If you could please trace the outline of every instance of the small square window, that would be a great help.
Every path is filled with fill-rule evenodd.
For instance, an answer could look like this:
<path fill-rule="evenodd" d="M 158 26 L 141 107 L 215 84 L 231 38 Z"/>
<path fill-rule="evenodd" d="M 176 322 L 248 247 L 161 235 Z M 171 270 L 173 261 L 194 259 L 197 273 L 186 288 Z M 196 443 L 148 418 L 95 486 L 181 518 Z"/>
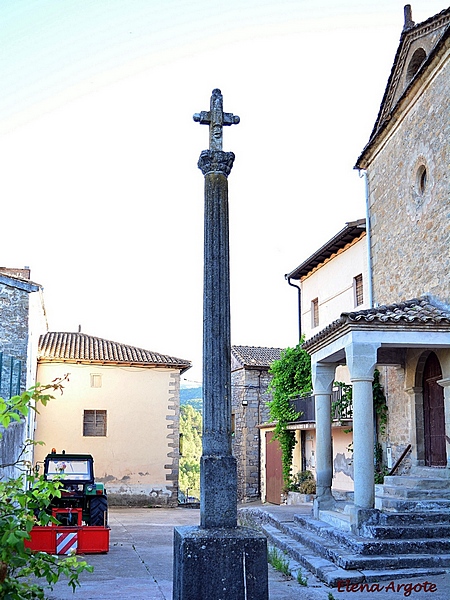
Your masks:
<path fill-rule="evenodd" d="M 90 377 L 90 386 L 93 388 L 101 388 L 102 386 L 102 375 L 100 374 L 91 374 Z"/>
<path fill-rule="evenodd" d="M 84 410 L 83 423 L 83 436 L 106 436 L 107 424 L 107 410 Z"/>
<path fill-rule="evenodd" d="M 354 304 L 355 306 L 359 306 L 363 304 L 364 300 L 363 287 L 363 279 L 362 274 L 360 274 L 354 278 L 353 286 L 354 288 Z"/>
<path fill-rule="evenodd" d="M 315 299 L 311 301 L 311 311 L 312 327 L 314 328 L 318 326 L 319 324 L 319 311 L 318 298 Z"/>

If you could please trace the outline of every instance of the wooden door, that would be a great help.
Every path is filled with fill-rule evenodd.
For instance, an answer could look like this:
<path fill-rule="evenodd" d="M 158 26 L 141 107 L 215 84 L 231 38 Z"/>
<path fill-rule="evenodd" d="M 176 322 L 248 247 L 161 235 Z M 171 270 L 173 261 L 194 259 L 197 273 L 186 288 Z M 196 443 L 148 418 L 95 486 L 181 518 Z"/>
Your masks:
<path fill-rule="evenodd" d="M 277 439 L 273 439 L 273 432 L 266 432 L 266 501 L 270 503 L 279 505 L 281 502 L 281 497 L 283 486 L 282 463 L 282 457 L 281 448 Z"/>
<path fill-rule="evenodd" d="M 435 353 L 431 353 L 425 363 L 423 379 L 424 421 L 425 465 L 435 467 L 447 465 L 445 430 L 444 393 L 443 388 L 436 382 L 442 378 L 442 373 L 439 361 Z"/>

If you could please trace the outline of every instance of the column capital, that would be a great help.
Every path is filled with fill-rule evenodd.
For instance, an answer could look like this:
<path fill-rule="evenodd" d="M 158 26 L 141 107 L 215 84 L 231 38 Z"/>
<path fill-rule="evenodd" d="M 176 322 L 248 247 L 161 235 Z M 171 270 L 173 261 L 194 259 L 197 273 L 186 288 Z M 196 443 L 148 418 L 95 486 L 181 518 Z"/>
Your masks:
<path fill-rule="evenodd" d="M 419 394 L 423 392 L 423 387 L 419 386 L 411 386 L 413 387 L 405 388 L 405 392 L 410 395 L 412 395 Z"/>
<path fill-rule="evenodd" d="M 312 375 L 313 391 L 314 395 L 323 394 L 331 395 L 333 384 L 335 379 L 336 363 L 328 363 L 312 362 Z"/>
<path fill-rule="evenodd" d="M 437 381 L 437 382 L 440 386 L 445 388 L 446 387 L 450 387 L 450 378 L 444 378 L 442 379 Z"/>
<path fill-rule="evenodd" d="M 227 178 L 230 173 L 234 162 L 235 156 L 233 152 L 226 152 L 219 150 L 205 150 L 201 152 L 198 162 L 198 167 L 205 176 L 210 173 L 217 173 L 225 175 Z"/>
<path fill-rule="evenodd" d="M 350 374 L 350 379 L 352 382 L 357 381 L 373 381 L 373 374 L 377 361 L 377 351 L 380 346 L 380 343 L 350 343 L 345 349 L 347 364 Z"/>

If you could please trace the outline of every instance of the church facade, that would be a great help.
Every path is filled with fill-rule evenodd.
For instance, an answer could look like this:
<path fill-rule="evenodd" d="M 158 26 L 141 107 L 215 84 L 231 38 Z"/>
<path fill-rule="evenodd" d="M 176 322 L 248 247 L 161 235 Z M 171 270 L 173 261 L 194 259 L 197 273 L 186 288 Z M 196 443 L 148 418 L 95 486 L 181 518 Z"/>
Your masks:
<path fill-rule="evenodd" d="M 332 467 L 331 463 L 330 404 L 332 386 L 337 366 L 346 363 L 353 387 L 354 487 L 355 515 L 359 509 L 387 508 L 386 487 L 374 488 L 372 379 L 375 367 L 380 370 L 387 397 L 388 419 L 386 431 L 382 440 L 385 457 L 395 463 L 402 458 L 398 472 L 428 480 L 430 490 L 437 480 L 450 483 L 450 281 L 448 277 L 450 264 L 449 129 L 449 82 L 450 8 L 421 23 L 415 25 L 408 5 L 405 9 L 405 24 L 376 122 L 369 141 L 354 166 L 367 177 L 367 229 L 371 286 L 370 308 L 348 312 L 306 341 L 305 347 L 312 357 L 313 379 L 316 408 L 317 444 L 317 496 L 314 514 L 333 503 L 331 491 Z M 428 505 L 436 509 L 450 486 L 437 482 L 435 504 L 431 496 Z"/>

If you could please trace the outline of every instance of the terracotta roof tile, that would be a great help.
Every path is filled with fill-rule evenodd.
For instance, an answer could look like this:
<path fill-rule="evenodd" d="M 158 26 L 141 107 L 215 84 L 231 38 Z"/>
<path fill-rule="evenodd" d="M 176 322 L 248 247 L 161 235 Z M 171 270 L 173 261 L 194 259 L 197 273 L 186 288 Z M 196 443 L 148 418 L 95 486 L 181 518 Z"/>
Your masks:
<path fill-rule="evenodd" d="M 435 299 L 427 295 L 417 298 L 389 305 L 384 305 L 369 309 L 342 313 L 340 317 L 304 343 L 303 348 L 306 350 L 318 342 L 345 325 L 351 323 L 359 323 L 362 327 L 366 324 L 379 324 L 380 326 L 399 323 L 406 324 L 427 324 L 434 325 L 441 324 L 450 325 L 450 308 L 440 303 Z"/>
<path fill-rule="evenodd" d="M 173 367 L 187 370 L 191 365 L 190 361 L 119 343 L 81 333 L 49 332 L 40 337 L 39 342 L 38 356 L 39 360 L 54 361 L 62 360 L 69 361 L 104 362 L 135 364 Z"/>
<path fill-rule="evenodd" d="M 280 359 L 283 349 L 277 348 L 244 346 L 232 346 L 231 350 L 233 355 L 239 363 L 246 367 L 269 367 L 276 360 Z"/>

